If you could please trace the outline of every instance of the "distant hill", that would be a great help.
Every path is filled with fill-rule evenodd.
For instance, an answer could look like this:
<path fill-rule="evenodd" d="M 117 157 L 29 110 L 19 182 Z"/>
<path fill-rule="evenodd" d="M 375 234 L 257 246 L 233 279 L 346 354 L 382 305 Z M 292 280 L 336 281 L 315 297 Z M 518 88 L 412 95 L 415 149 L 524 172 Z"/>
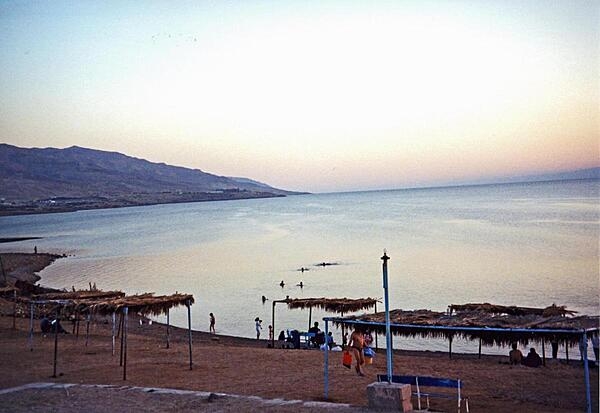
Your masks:
<path fill-rule="evenodd" d="M 532 182 L 555 181 L 593 179 L 600 179 L 600 167 L 590 168 L 552 173 L 524 175 L 504 177 L 491 178 L 483 180 L 469 182 L 466 184 L 498 184 L 509 183 Z"/>
<path fill-rule="evenodd" d="M 594 168 L 590 168 L 563 172 L 544 174 L 529 175 L 511 178 L 511 182 L 521 182 L 544 181 L 576 180 L 589 179 L 600 179 L 600 167 L 596 167 Z"/>
<path fill-rule="evenodd" d="M 66 149 L 46 148 L 22 148 L 6 144 L 0 144 L 0 196 L 6 203 L 53 199 L 88 198 L 101 199 L 114 201 L 120 199 L 135 204 L 171 202 L 186 202 L 192 199 L 203 200 L 262 197 L 269 196 L 284 196 L 296 193 L 275 188 L 263 183 L 244 178 L 230 178 L 207 173 L 200 170 L 167 165 L 163 163 L 155 163 L 118 153 L 83 148 L 75 146 Z M 184 194 L 188 195 L 180 200 L 170 200 Z M 149 202 L 152 196 L 156 193 L 156 200 Z"/>

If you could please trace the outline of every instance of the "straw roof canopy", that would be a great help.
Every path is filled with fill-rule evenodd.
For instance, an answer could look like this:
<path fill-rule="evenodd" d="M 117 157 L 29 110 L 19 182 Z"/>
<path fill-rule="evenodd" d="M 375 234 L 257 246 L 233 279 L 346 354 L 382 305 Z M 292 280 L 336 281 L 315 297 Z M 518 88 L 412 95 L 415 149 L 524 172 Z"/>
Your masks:
<path fill-rule="evenodd" d="M 471 303 L 459 305 L 453 304 L 448 307 L 450 315 L 454 312 L 480 312 L 500 315 L 503 314 L 520 316 L 531 315 L 537 315 L 546 317 L 557 316 L 571 316 L 576 314 L 578 312 L 569 310 L 564 306 L 557 306 L 554 304 L 545 308 L 534 308 L 528 307 L 508 306 L 496 305 L 488 303 Z"/>
<path fill-rule="evenodd" d="M 408 337 L 419 336 L 425 338 L 436 337 L 450 339 L 454 337 L 466 338 L 472 340 L 481 339 L 484 344 L 506 345 L 512 342 L 520 342 L 526 344 L 530 341 L 553 340 L 565 340 L 573 344 L 577 343 L 581 335 L 582 330 L 598 330 L 600 323 L 600 318 L 589 316 L 568 317 L 561 315 L 546 316 L 533 314 L 521 315 L 499 314 L 483 311 L 462 311 L 453 315 L 442 312 L 436 312 L 428 310 L 418 310 L 412 311 L 394 310 L 390 312 L 391 329 L 393 334 Z M 385 312 L 333 320 L 335 325 L 351 324 L 355 321 L 378 323 L 369 326 L 372 330 L 385 334 Z M 504 331 L 488 331 L 492 328 L 506 329 Z M 436 327 L 452 327 L 452 330 L 439 329 Z M 509 329 L 525 329 L 530 331 L 513 331 Z M 563 330 L 558 332 L 547 331 L 543 332 L 538 330 Z"/>
<path fill-rule="evenodd" d="M 288 299 L 281 301 L 287 303 L 289 309 L 302 309 L 315 307 L 330 312 L 343 314 L 374 308 L 378 300 L 371 298 L 350 299 L 346 298 L 302 298 L 300 299 Z"/>
<path fill-rule="evenodd" d="M 130 311 L 145 315 L 157 315 L 166 314 L 169 309 L 175 307 L 182 305 L 190 305 L 194 303 L 193 295 L 189 294 L 175 294 L 166 296 L 155 296 L 150 293 L 145 294 L 128 296 L 103 300 L 97 300 L 93 303 L 89 305 L 89 311 L 105 315 L 122 311 L 126 306 Z"/>
<path fill-rule="evenodd" d="M 95 299 L 97 300 L 124 297 L 126 293 L 119 291 L 99 291 L 81 290 L 79 291 L 75 291 L 52 293 L 34 295 L 33 298 L 35 300 L 86 300 Z"/>
<path fill-rule="evenodd" d="M 19 289 L 15 287 L 9 286 L 5 287 L 0 287 L 0 296 L 11 296 L 13 295 L 15 291 L 19 291 Z"/>

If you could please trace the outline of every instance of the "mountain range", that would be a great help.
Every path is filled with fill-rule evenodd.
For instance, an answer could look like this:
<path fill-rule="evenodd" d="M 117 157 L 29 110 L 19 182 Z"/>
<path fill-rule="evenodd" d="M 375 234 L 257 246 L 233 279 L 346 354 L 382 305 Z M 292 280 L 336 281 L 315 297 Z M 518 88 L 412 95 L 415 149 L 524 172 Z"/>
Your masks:
<path fill-rule="evenodd" d="M 88 209 L 81 205 L 87 202 L 109 206 L 143 205 L 157 203 L 182 202 L 284 196 L 298 193 L 276 188 L 248 178 L 218 176 L 199 170 L 151 162 L 118 153 L 89 149 L 75 146 L 63 149 L 51 148 L 24 148 L 0 143 L 0 198 L 4 206 L 28 204 L 45 201 L 53 205 L 79 204 L 80 209 Z"/>

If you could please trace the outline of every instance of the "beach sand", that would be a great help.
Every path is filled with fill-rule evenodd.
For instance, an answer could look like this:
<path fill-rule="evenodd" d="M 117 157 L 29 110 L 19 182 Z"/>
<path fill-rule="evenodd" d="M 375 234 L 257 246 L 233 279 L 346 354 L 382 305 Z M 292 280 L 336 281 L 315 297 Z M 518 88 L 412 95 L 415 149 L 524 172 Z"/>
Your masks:
<path fill-rule="evenodd" d="M 108 320 L 98 320 L 92 324 L 89 343 L 85 346 L 84 327 L 78 338 L 71 334 L 59 335 L 58 377 L 52 379 L 54 336 L 43 337 L 39 329 L 39 319 L 35 323 L 34 349 L 30 352 L 27 345 L 29 319 L 17 318 L 16 330 L 12 329 L 12 303 L 6 299 L 0 306 L 0 345 L 2 357 L 0 364 L 0 389 L 38 382 L 93 384 L 170 388 L 253 396 L 269 399 L 323 401 L 323 352 L 316 350 L 269 349 L 266 341 L 216 335 L 194 331 L 193 336 L 193 371 L 189 369 L 187 330 L 171 328 L 171 348 L 166 349 L 166 326 L 157 323 L 140 325 L 135 317 L 130 321 L 126 382 L 119 364 L 118 344 L 115 357 L 111 353 L 111 335 Z M 502 412 L 562 412 L 585 410 L 584 375 L 582 365 L 578 360 L 570 363 L 548 360 L 547 366 L 536 369 L 502 364 L 508 357 L 454 354 L 451 360 L 446 353 L 428 352 L 396 351 L 394 355 L 394 373 L 437 377 L 460 378 L 464 384 L 464 395 L 468 397 L 471 411 Z M 360 377 L 341 365 L 341 353 L 330 353 L 329 382 L 329 401 L 366 407 L 366 386 L 374 381 L 377 373 L 385 373 L 385 352 L 380 349 L 373 364 L 365 367 L 366 377 Z M 29 390 L 0 395 L 0 406 L 22 407 L 21 411 L 27 411 L 35 397 L 55 390 Z M 105 390 L 78 387 L 73 391 L 89 404 L 102 406 L 109 410 L 127 410 L 119 407 L 111 409 Z M 164 410 L 145 409 L 144 404 L 155 405 L 158 400 L 139 395 L 138 410 L 157 411 L 177 410 L 179 404 L 186 411 L 186 401 L 175 396 L 165 398 Z M 221 411 L 245 411 L 259 409 L 251 399 L 242 399 L 239 406 L 229 399 Z M 590 371 L 594 411 L 598 411 L 598 368 Z M 432 406 L 438 410 L 456 411 L 456 402 L 432 399 Z M 75 408 L 68 410 L 68 396 L 61 408 L 39 406 L 42 411 L 79 411 Z M 297 406 L 269 407 L 270 411 L 312 411 Z M 207 404 L 207 411 L 213 411 L 217 406 Z M 64 322 L 64 328 L 71 332 L 71 325 Z"/>

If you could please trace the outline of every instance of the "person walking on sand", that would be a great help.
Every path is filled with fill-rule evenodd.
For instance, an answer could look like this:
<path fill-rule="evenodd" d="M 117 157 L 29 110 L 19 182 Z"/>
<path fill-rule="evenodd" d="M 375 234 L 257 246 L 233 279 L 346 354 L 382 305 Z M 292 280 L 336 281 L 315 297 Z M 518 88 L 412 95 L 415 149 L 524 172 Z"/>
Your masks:
<path fill-rule="evenodd" d="M 348 346 L 348 350 L 351 351 L 356 361 L 356 371 L 359 376 L 364 376 L 364 371 L 363 373 L 362 367 L 364 364 L 364 356 L 363 352 L 364 344 L 364 339 L 363 332 L 361 331 L 359 326 L 355 326 L 355 330 L 353 332 L 350 336 Z"/>
<path fill-rule="evenodd" d="M 270 325 L 268 326 L 269 336 L 269 341 L 272 341 L 274 337 L 274 335 L 272 334 L 274 334 L 272 325 Z"/>
<path fill-rule="evenodd" d="M 210 324 L 209 329 L 210 333 L 215 334 L 215 317 L 213 313 L 212 312 L 209 314 Z"/>
<path fill-rule="evenodd" d="M 255 324 L 257 339 L 258 341 L 260 338 L 260 333 L 262 328 L 261 323 L 263 321 L 258 318 L 260 317 L 256 317 L 255 320 Z"/>

